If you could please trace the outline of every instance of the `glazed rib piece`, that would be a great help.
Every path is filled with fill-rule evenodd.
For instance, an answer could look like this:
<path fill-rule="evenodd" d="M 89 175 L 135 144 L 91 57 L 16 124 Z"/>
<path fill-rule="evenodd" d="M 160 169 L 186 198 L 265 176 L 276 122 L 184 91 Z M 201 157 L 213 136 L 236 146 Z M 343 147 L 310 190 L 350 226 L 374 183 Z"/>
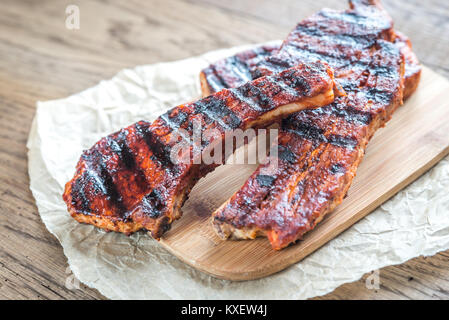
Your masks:
<path fill-rule="evenodd" d="M 368 142 L 376 130 L 385 124 L 403 100 L 404 60 L 401 51 L 408 48 L 396 45 L 391 20 L 377 1 L 351 1 L 351 9 L 343 12 L 323 10 L 300 23 L 291 33 L 278 51 L 257 65 L 252 71 L 252 77 L 273 73 L 300 62 L 320 60 L 325 61 L 334 68 L 337 80 L 345 90 L 348 96 L 336 98 L 335 102 L 323 108 L 299 112 L 282 121 L 277 158 L 271 157 L 268 164 L 260 166 L 237 192 L 213 214 L 212 220 L 217 233 L 224 239 L 253 239 L 257 236 L 267 236 L 274 249 L 281 249 L 296 241 L 309 231 L 342 201 L 351 184 Z"/>
<path fill-rule="evenodd" d="M 181 105 L 170 110 L 158 118 L 152 123 L 141 121 L 108 136 L 99 141 L 91 148 L 83 153 L 77 165 L 74 178 L 66 184 L 63 198 L 71 215 L 78 221 L 91 224 L 107 230 L 129 233 L 142 229 L 148 230 L 155 238 L 159 238 L 170 226 L 173 221 L 181 216 L 181 207 L 188 193 L 198 179 L 214 169 L 215 165 L 197 164 L 194 157 L 188 157 L 188 161 L 176 162 L 186 154 L 200 154 L 218 140 L 204 137 L 199 146 L 191 139 L 196 123 L 201 124 L 201 130 L 215 129 L 224 137 L 226 133 L 238 128 L 243 130 L 255 126 L 265 126 L 289 114 L 307 108 L 313 108 L 326 105 L 334 100 L 334 84 L 332 71 L 322 63 L 301 64 L 272 76 L 263 77 L 233 89 L 225 89 L 199 101 Z M 175 147 L 182 141 L 187 144 L 187 148 L 179 150 Z"/>

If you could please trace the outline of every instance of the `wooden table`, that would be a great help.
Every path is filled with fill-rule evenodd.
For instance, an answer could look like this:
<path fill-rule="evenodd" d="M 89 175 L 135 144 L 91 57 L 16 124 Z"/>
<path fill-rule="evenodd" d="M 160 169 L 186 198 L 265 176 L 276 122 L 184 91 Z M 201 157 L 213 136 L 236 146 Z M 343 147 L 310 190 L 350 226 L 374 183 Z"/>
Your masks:
<path fill-rule="evenodd" d="M 280 1 L 260 0 L 203 0 L 199 1 L 181 0 L 120 1 L 116 0 L 70 1 L 80 8 L 80 30 L 68 30 L 65 23 L 67 1 L 31 1 L 3 0 L 0 4 L 0 299 L 104 299 L 96 290 L 83 286 L 78 290 L 68 290 L 65 285 L 70 274 L 66 259 L 58 242 L 46 229 L 40 219 L 30 190 L 27 169 L 26 143 L 37 100 L 62 98 L 94 85 L 101 80 L 110 78 L 122 68 L 143 64 L 180 59 L 215 49 L 237 45 L 284 38 L 296 22 L 323 7 L 344 8 L 346 4 L 340 0 L 284 0 Z M 417 258 L 400 265 L 380 269 L 380 286 L 378 290 L 366 288 L 365 281 L 369 274 L 356 282 L 344 285 L 322 298 L 333 299 L 417 299 L 422 298 L 449 299 L 449 250 L 427 258 Z M 411 37 L 415 50 L 422 62 L 442 75 L 449 77 L 449 5 L 446 0 L 423 1 L 418 0 L 384 0 L 385 6 L 394 18 L 397 28 Z"/>

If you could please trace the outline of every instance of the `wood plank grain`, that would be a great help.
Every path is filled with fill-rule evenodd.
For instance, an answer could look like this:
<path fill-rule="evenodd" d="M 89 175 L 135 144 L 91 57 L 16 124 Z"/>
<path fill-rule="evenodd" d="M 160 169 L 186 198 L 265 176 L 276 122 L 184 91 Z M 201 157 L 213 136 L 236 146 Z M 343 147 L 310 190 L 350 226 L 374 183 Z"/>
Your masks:
<path fill-rule="evenodd" d="M 81 29 L 69 31 L 64 26 L 66 2 L 46 0 L 2 0 L 0 4 L 0 139 L 0 298 L 21 298 L 90 299 L 103 298 L 97 291 L 81 286 L 81 290 L 67 290 L 65 286 L 67 263 L 59 243 L 47 231 L 40 220 L 29 189 L 25 145 L 37 101 L 59 98 L 78 92 L 112 76 L 121 69 L 135 65 L 180 59 L 218 48 L 283 38 L 298 20 L 323 7 L 344 8 L 344 1 L 337 0 L 223 1 L 214 0 L 202 1 L 172 0 L 132 1 L 106 0 L 78 0 L 81 16 Z M 395 19 L 396 26 L 411 36 L 416 51 L 423 62 L 441 74 L 449 76 L 449 40 L 448 3 L 444 0 L 432 0 L 424 2 L 417 0 L 384 0 L 385 5 Z M 390 297 L 435 298 L 448 297 L 449 285 L 439 277 L 447 279 L 449 263 L 447 253 L 424 259 L 415 259 L 400 266 L 389 267 L 381 270 L 382 286 L 378 293 L 365 289 L 364 280 L 343 286 L 325 298 L 377 298 Z M 409 275 L 417 280 L 407 281 Z M 422 287 L 432 288 L 425 291 Z"/>

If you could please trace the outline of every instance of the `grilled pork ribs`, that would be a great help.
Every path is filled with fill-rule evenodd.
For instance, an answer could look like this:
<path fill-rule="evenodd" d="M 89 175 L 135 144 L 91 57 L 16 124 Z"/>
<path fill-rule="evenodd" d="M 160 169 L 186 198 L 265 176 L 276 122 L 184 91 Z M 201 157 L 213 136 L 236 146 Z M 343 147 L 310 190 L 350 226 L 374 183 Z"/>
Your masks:
<path fill-rule="evenodd" d="M 217 232 L 222 238 L 243 239 L 253 239 L 257 236 L 267 236 L 274 249 L 281 249 L 301 238 L 305 233 L 309 231 L 341 202 L 349 189 L 368 142 L 376 130 L 385 124 L 402 101 L 403 95 L 407 97 L 417 88 L 421 69 L 407 38 L 394 32 L 391 19 L 377 1 L 350 1 L 351 8 L 346 11 L 323 10 L 300 23 L 290 34 L 279 49 L 272 50 L 273 54 L 256 62 L 242 60 L 243 54 L 223 60 L 202 71 L 201 78 L 203 93 L 207 94 L 221 86 L 227 86 L 281 70 L 299 62 L 324 61 L 334 68 L 337 81 L 345 90 L 348 96 L 338 98 L 331 104 L 322 108 L 299 112 L 282 121 L 277 158 L 270 158 L 271 162 L 277 161 L 277 168 L 274 172 L 266 169 L 273 168 L 272 163 L 260 166 L 237 192 L 213 214 L 212 221 Z M 405 89 L 403 90 L 405 60 Z M 239 80 L 236 74 L 243 75 Z"/>
<path fill-rule="evenodd" d="M 91 148 L 83 153 L 76 167 L 75 177 L 66 184 L 63 198 L 71 215 L 79 222 L 88 223 L 107 230 L 129 233 L 142 229 L 150 231 L 153 237 L 158 238 L 169 229 L 171 223 L 181 216 L 181 207 L 191 189 L 198 179 L 214 169 L 217 165 L 195 164 L 194 160 L 177 162 L 176 157 L 182 158 L 182 153 L 200 154 L 220 138 L 205 136 L 198 147 L 192 138 L 195 123 L 201 124 L 201 130 L 214 129 L 220 133 L 222 140 L 226 133 L 238 128 L 243 130 L 255 126 L 266 126 L 290 114 L 306 108 L 314 108 L 329 104 L 334 100 L 334 86 L 333 73 L 326 64 L 318 63 L 298 64 L 291 68 L 271 76 L 262 77 L 233 89 L 224 89 L 198 101 L 181 105 L 170 110 L 152 122 L 141 121 L 108 136 L 99 141 Z M 187 144 L 187 151 L 172 154 L 174 147 L 180 142 L 179 138 Z"/>
<path fill-rule="evenodd" d="M 74 178 L 66 184 L 63 197 L 70 213 L 77 221 L 92 224 L 103 229 L 130 234 L 141 229 L 149 230 L 154 238 L 159 238 L 181 214 L 181 207 L 194 184 L 218 165 L 173 162 L 172 152 L 178 140 L 173 138 L 181 128 L 191 137 L 195 121 L 201 122 L 202 130 L 217 129 L 223 138 L 230 130 L 266 126 L 290 114 L 295 113 L 283 120 L 279 140 L 278 159 L 270 158 L 279 164 L 275 172 L 268 170 L 270 164 L 258 168 L 241 189 L 213 215 L 214 227 L 223 238 L 253 238 L 258 235 L 267 235 L 274 249 L 280 249 L 295 241 L 312 228 L 329 212 L 341 202 L 351 183 L 369 140 L 376 130 L 385 124 L 401 101 L 415 90 L 418 84 L 421 69 L 406 37 L 394 32 L 391 19 L 375 0 L 353 0 L 348 11 L 323 10 L 300 23 L 281 46 L 272 45 L 245 52 L 212 65 L 201 73 L 203 94 L 208 96 L 196 102 L 181 105 L 172 109 L 152 122 L 141 121 L 106 137 L 84 152 L 77 165 Z M 202 142 L 196 152 L 203 153 L 217 141 L 213 138 Z M 188 153 L 195 153 L 193 141 L 181 135 L 189 144 Z M 322 61 L 333 67 L 337 79 L 334 83 L 332 71 Z M 345 89 L 347 96 L 342 96 L 341 87 Z"/>

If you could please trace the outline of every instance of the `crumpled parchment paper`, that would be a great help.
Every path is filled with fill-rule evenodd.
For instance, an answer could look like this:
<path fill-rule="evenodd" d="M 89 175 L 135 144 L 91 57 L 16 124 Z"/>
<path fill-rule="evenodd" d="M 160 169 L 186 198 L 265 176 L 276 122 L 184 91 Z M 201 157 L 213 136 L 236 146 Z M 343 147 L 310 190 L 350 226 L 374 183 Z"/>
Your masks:
<path fill-rule="evenodd" d="M 106 233 L 89 225 L 79 224 L 69 216 L 61 196 L 65 182 L 71 178 L 82 150 L 88 148 L 101 137 L 141 119 L 152 120 L 167 109 L 200 96 L 199 71 L 211 62 L 249 47 L 240 47 L 211 52 L 202 56 L 174 62 L 142 66 L 121 71 L 113 79 L 101 82 L 94 87 L 65 99 L 43 102 L 38 102 L 36 114 L 28 140 L 30 186 L 43 221 L 48 229 L 60 241 L 69 264 L 76 277 L 82 282 L 99 290 L 104 296 L 114 299 L 264 299 L 300 299 L 326 294 L 342 284 L 360 279 L 363 274 L 388 265 L 399 264 L 419 255 L 428 256 L 449 248 L 449 158 L 445 159 L 414 183 L 342 234 L 302 261 L 279 273 L 259 280 L 240 282 L 219 280 L 202 273 L 183 263 L 164 249 L 154 240 L 144 233 L 137 233 L 130 237 L 115 233 Z"/>

